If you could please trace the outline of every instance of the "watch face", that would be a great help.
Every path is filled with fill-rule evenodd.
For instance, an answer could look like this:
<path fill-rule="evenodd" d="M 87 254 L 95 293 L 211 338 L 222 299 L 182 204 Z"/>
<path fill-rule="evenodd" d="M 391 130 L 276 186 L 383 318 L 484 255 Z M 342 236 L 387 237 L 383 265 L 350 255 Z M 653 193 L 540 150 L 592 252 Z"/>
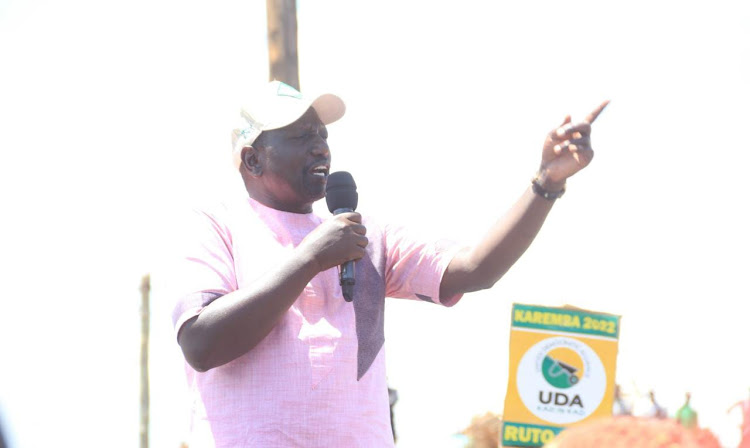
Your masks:
<path fill-rule="evenodd" d="M 554 200 L 562 197 L 565 192 L 565 185 L 560 191 L 554 192 L 550 192 L 544 189 L 540 184 L 538 178 L 534 178 L 532 181 L 532 188 L 534 193 L 546 199 L 550 200 Z"/>

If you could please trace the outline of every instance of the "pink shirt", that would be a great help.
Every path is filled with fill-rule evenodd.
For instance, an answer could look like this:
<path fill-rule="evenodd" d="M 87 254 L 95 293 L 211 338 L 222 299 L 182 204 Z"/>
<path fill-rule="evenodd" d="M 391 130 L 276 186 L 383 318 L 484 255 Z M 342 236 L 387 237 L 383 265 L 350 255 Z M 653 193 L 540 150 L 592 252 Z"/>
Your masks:
<path fill-rule="evenodd" d="M 419 242 L 400 228 L 387 226 L 381 228 L 365 218 L 368 234 L 368 261 L 357 262 L 357 282 L 371 285 L 367 291 L 355 290 L 354 306 L 343 299 L 336 268 L 319 273 L 309 284 L 269 335 L 248 353 L 229 363 L 204 373 L 197 372 L 185 363 L 192 404 L 190 448 L 213 447 L 392 447 L 392 440 L 382 334 L 382 303 L 384 296 L 419 299 L 438 303 L 440 279 L 458 247 Z M 178 267 L 179 289 L 172 319 L 176 330 L 218 297 L 248 285 L 300 243 L 305 236 L 326 218 L 311 214 L 296 214 L 270 209 L 248 197 L 238 201 L 228 202 L 208 211 L 198 211 L 188 230 L 191 237 L 185 247 L 186 253 Z M 360 266 L 373 266 L 360 280 Z M 450 307 L 459 300 L 459 295 L 446 302 Z"/>

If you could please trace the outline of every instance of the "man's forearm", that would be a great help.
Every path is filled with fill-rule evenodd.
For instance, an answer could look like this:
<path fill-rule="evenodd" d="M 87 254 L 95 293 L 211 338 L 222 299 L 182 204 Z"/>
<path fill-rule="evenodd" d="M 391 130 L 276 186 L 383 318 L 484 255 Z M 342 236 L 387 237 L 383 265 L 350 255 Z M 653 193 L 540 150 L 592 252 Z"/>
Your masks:
<path fill-rule="evenodd" d="M 447 268 L 440 285 L 440 298 L 446 299 L 460 293 L 489 288 L 507 272 L 529 246 L 539 231 L 554 203 L 555 199 L 561 195 L 567 179 L 589 165 L 594 155 L 590 140 L 591 126 L 610 101 L 604 101 L 581 121 L 573 124 L 569 114 L 560 125 L 549 132 L 542 147 L 542 159 L 535 179 L 536 193 L 530 186 L 507 214 L 491 228 L 489 232 L 477 246 L 456 256 Z"/>
<path fill-rule="evenodd" d="M 180 330 L 179 343 L 186 359 L 191 366 L 199 371 L 206 371 L 231 361 L 248 352 L 266 337 L 297 298 L 311 279 L 318 273 L 318 267 L 307 254 L 296 252 L 275 269 L 271 270 L 253 282 L 252 286 L 240 289 L 220 297 L 212 302 L 197 316 L 187 321 Z"/>
<path fill-rule="evenodd" d="M 441 299 L 451 297 L 457 294 L 490 288 L 503 276 L 528 248 L 540 230 L 554 202 L 535 194 L 530 186 L 507 213 L 491 227 L 488 233 L 472 248 L 456 255 L 447 268 L 442 280 L 440 293 Z"/>

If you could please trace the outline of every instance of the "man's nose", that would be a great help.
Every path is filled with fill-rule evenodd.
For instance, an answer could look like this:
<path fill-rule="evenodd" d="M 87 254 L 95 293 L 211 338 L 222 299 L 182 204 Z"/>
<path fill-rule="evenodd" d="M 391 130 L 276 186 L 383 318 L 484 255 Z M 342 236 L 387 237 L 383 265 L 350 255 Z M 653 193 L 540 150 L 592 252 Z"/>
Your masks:
<path fill-rule="evenodd" d="M 323 156 L 328 157 L 330 152 L 329 147 L 325 139 L 319 137 L 315 143 L 312 150 L 312 154 L 316 156 Z"/>

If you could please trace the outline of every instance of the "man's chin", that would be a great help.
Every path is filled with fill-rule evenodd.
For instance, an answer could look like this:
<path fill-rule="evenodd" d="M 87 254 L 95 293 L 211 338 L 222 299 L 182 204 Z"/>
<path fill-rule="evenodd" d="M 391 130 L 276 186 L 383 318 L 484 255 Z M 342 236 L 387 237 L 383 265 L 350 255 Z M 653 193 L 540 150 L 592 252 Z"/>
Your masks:
<path fill-rule="evenodd" d="M 323 194 L 309 194 L 308 193 L 306 202 L 307 202 L 311 204 L 317 202 L 325 197 L 325 195 Z"/>
<path fill-rule="evenodd" d="M 319 186 L 321 185 L 308 185 L 306 189 L 307 197 L 313 201 L 317 201 L 325 197 L 325 185 Z"/>

